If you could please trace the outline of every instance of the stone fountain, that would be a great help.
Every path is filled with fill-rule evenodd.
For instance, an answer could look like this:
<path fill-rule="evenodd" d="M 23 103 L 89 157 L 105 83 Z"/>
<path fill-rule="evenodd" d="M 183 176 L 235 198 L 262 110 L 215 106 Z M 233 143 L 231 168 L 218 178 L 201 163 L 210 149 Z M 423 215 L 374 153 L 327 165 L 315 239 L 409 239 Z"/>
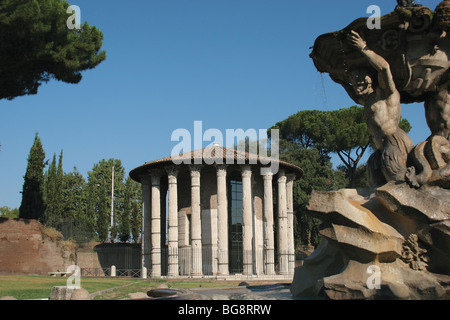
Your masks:
<path fill-rule="evenodd" d="M 314 192 L 309 203 L 310 214 L 324 221 L 321 230 L 322 242 L 295 272 L 291 292 L 294 296 L 336 299 L 450 299 L 450 97 L 449 93 L 450 17 L 450 1 L 442 1 L 434 11 L 427 7 L 417 5 L 412 1 L 400 1 L 393 12 L 381 17 L 381 28 L 370 28 L 367 18 L 359 18 L 340 31 L 324 34 L 316 39 L 311 56 L 318 71 L 329 74 L 332 80 L 341 85 L 355 102 L 364 106 L 368 126 L 377 149 L 368 160 L 368 175 L 372 188 L 365 190 L 348 189 L 329 192 Z M 406 133 L 399 128 L 401 104 L 423 103 L 425 116 L 430 129 L 429 138 L 415 146 Z"/>

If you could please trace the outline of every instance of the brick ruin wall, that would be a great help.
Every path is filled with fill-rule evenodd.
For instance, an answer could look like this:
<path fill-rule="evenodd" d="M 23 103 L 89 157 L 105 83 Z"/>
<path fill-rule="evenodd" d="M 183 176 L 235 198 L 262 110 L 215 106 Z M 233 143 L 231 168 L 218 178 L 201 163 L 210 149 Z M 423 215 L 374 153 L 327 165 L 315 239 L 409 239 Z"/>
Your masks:
<path fill-rule="evenodd" d="M 104 244 L 92 243 L 82 248 L 71 245 L 64 241 L 60 241 L 50 238 L 42 233 L 42 224 L 36 220 L 0 218 L 0 273 L 7 274 L 15 274 L 48 275 L 49 272 L 62 271 L 66 271 L 69 266 L 76 265 L 81 268 L 102 270 L 102 268 L 108 268 L 115 264 L 118 268 L 123 268 L 122 261 L 126 260 L 126 248 L 140 251 L 140 244 Z M 100 270 L 99 275 L 103 275 Z"/>
<path fill-rule="evenodd" d="M 35 220 L 21 219 L 14 219 L 0 218 L 0 273 L 15 274 L 29 274 L 46 275 L 50 272 L 59 271 L 66 271 L 68 266 L 74 264 L 75 256 L 74 248 L 67 247 L 63 241 L 56 241 L 42 235 L 42 224 Z"/>

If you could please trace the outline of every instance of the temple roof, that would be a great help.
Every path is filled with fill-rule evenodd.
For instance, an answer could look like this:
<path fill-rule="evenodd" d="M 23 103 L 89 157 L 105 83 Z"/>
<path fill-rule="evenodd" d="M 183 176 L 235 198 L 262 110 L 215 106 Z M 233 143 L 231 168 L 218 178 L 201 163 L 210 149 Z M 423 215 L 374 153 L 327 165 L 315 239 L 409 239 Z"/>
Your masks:
<path fill-rule="evenodd" d="M 278 163 L 280 167 L 284 169 L 288 172 L 296 174 L 297 178 L 301 178 L 304 172 L 300 167 L 274 158 L 261 156 L 241 151 L 234 149 L 217 146 L 212 146 L 184 153 L 175 156 L 171 156 L 151 161 L 144 164 L 130 171 L 130 177 L 136 181 L 140 181 L 139 176 L 150 169 L 159 168 L 163 168 L 167 166 L 176 164 L 182 166 L 189 164 L 200 164 L 200 159 L 202 165 L 212 165 L 220 163 L 227 164 L 234 164 L 241 165 L 245 164 L 263 166 L 270 166 L 271 163 Z"/>

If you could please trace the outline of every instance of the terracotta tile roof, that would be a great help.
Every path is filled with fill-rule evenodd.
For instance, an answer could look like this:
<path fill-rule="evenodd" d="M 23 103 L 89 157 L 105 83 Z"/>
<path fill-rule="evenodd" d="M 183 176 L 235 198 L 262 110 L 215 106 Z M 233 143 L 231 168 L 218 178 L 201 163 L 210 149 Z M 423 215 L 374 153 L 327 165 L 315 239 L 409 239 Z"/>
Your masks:
<path fill-rule="evenodd" d="M 278 162 L 280 166 L 288 171 L 296 174 L 297 178 L 303 177 L 303 170 L 299 167 L 289 163 L 273 158 L 260 156 L 246 152 L 239 151 L 235 149 L 228 148 L 217 146 L 214 146 L 188 152 L 173 157 L 171 156 L 151 161 L 144 164 L 130 171 L 130 177 L 139 182 L 139 175 L 152 168 L 163 168 L 168 165 L 180 163 L 181 166 L 185 163 L 196 163 L 202 160 L 202 164 L 211 165 L 217 163 L 221 159 L 223 164 L 236 164 L 265 165 L 270 166 L 270 164 Z"/>

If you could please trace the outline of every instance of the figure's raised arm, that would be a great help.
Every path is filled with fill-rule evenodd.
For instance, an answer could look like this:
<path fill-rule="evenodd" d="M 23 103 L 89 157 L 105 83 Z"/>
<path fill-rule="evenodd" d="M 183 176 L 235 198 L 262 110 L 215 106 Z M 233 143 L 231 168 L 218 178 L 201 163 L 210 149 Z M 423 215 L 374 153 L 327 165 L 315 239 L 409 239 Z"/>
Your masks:
<path fill-rule="evenodd" d="M 391 72 L 389 64 L 384 58 L 377 54 L 373 51 L 369 49 L 365 41 L 361 37 L 358 33 L 352 30 L 348 35 L 347 38 L 349 42 L 353 46 L 364 55 L 372 67 L 377 71 L 378 75 L 379 85 L 390 94 L 396 91 L 395 83 Z"/>

